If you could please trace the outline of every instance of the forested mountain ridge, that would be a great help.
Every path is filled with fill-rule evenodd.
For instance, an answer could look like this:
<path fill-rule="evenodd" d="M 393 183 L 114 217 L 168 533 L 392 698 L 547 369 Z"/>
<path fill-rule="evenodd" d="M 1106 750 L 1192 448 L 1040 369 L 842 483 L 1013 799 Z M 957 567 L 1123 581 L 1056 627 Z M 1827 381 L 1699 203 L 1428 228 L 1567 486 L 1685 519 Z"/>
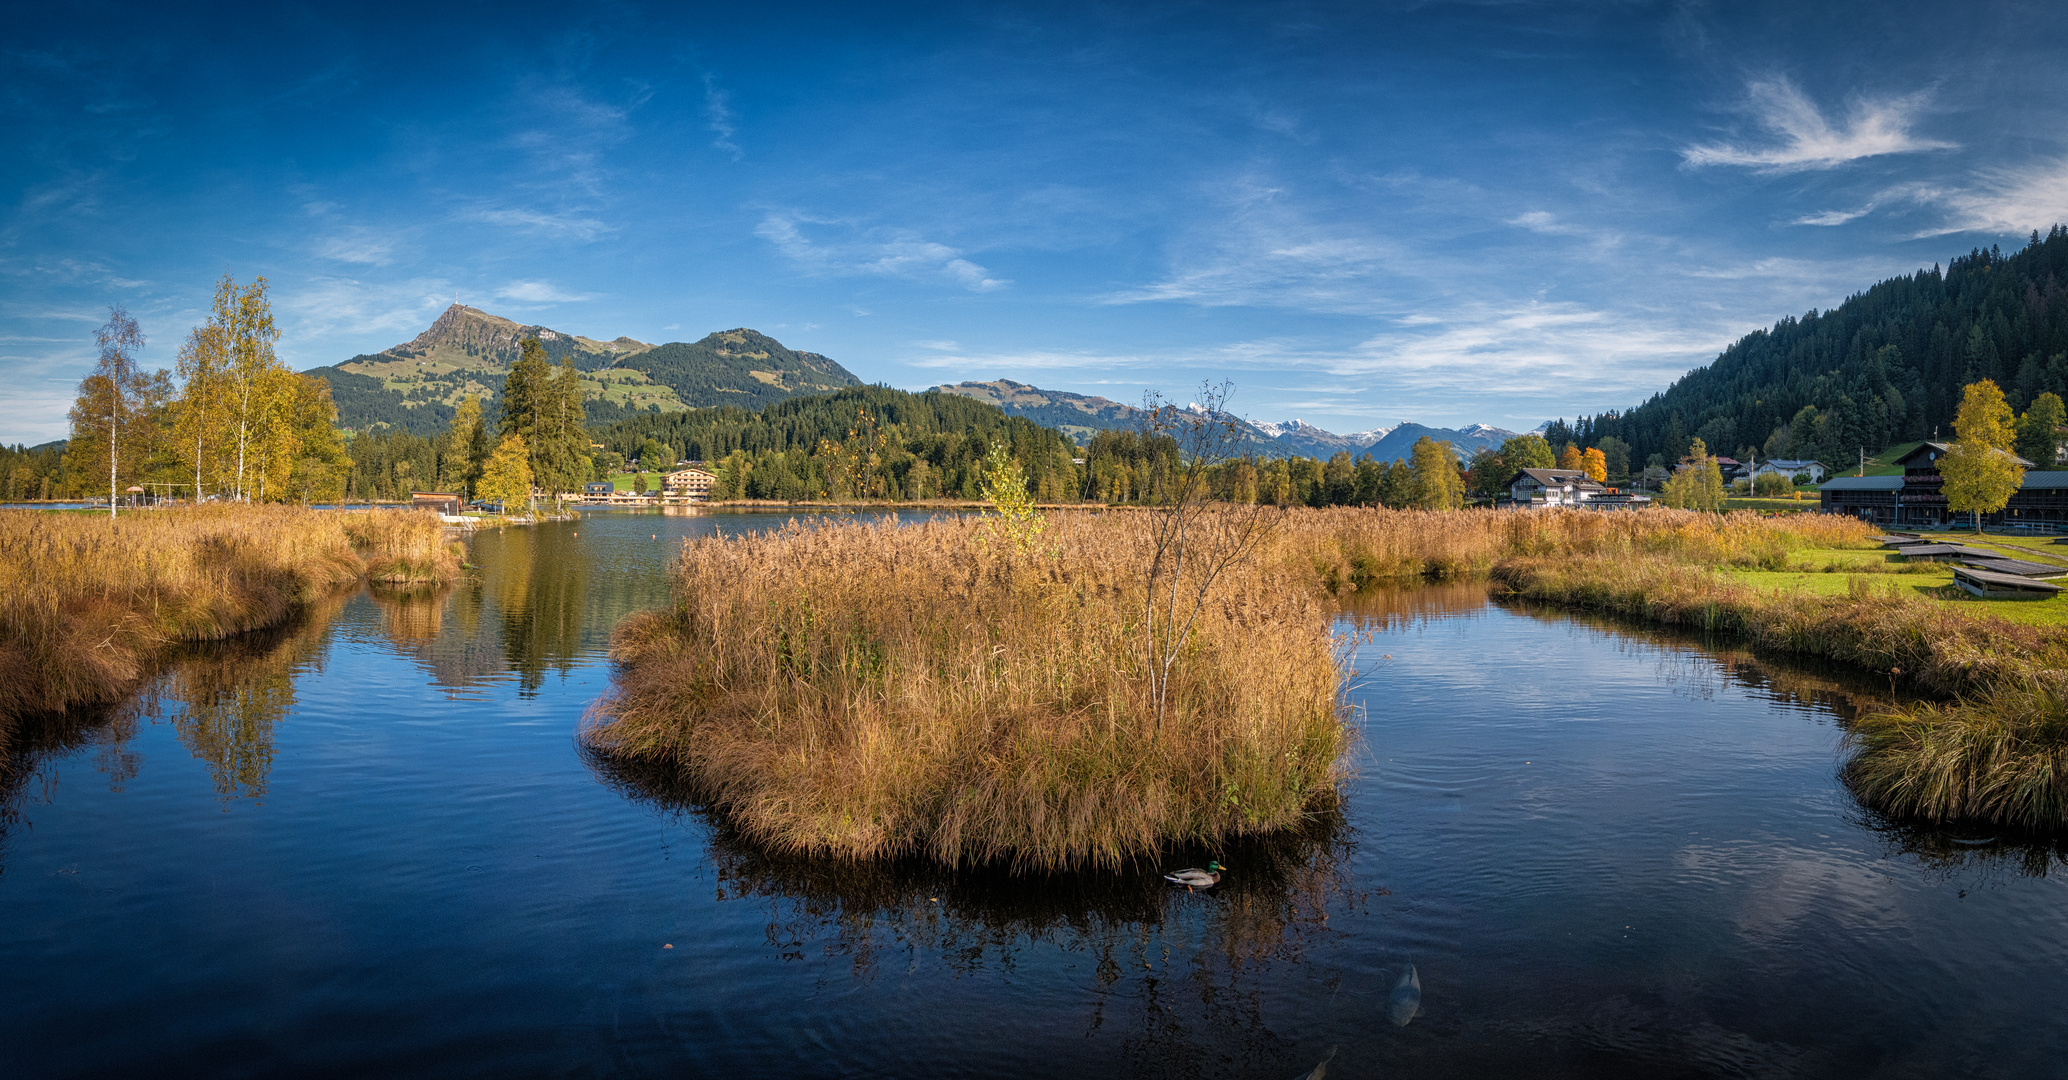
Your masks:
<path fill-rule="evenodd" d="M 1825 312 L 1783 319 L 1769 329 L 1752 332 L 1635 409 L 1554 424 L 1545 436 L 1556 446 L 1568 440 L 1590 447 L 1611 436 L 1630 442 L 1633 461 L 1677 460 L 1697 436 L 1715 453 L 1769 457 L 1814 457 L 1837 465 L 1896 442 L 1948 433 L 1964 386 L 1980 379 L 1994 379 L 2017 411 L 2042 392 L 2068 393 L 2068 228 L 2058 226 L 2014 255 L 1979 248 L 1947 265 L 1883 281 Z"/>
<path fill-rule="evenodd" d="M 732 489 L 730 497 L 777 499 L 813 498 L 830 491 L 890 498 L 977 497 L 981 458 L 993 440 L 1006 442 L 1024 469 L 1030 490 L 1045 501 L 1075 497 L 1071 441 L 1060 432 L 969 398 L 932 391 L 916 394 L 880 386 L 857 386 L 822 395 L 779 401 L 754 411 L 734 406 L 630 417 L 593 431 L 606 453 L 625 459 L 652 457 L 651 443 L 663 458 L 711 461 Z"/>
<path fill-rule="evenodd" d="M 756 332 L 745 328 L 711 334 L 699 342 L 652 345 L 624 336 L 607 342 L 524 324 L 456 303 L 415 339 L 379 353 L 304 372 L 328 380 L 339 411 L 339 425 L 347 430 L 398 429 L 425 436 L 445 428 L 463 397 L 478 394 L 490 418 L 497 414 L 496 396 L 525 339 L 538 338 L 551 363 L 571 362 L 579 372 L 586 410 L 593 421 L 607 421 L 635 414 L 737 402 L 752 407 L 800 393 L 816 393 L 860 381 L 825 356 L 793 351 Z"/>

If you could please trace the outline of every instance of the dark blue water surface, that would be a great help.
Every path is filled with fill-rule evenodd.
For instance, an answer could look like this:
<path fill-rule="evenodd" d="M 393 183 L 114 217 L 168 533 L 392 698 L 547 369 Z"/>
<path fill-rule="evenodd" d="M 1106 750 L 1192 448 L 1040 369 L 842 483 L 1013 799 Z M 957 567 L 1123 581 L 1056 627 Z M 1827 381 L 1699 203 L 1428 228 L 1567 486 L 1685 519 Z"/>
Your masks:
<path fill-rule="evenodd" d="M 1343 623 L 1355 632 L 1360 744 L 1343 811 L 1302 836 L 1219 851 L 1233 873 L 1212 893 L 1173 892 L 1150 874 L 1021 878 L 768 858 L 648 776 L 585 759 L 574 733 L 608 682 L 607 631 L 624 614 L 666 602 L 665 565 L 680 537 L 769 526 L 768 516 L 596 511 L 581 521 L 484 533 L 470 542 L 478 573 L 441 597 L 344 597 L 292 627 L 186 657 L 134 703 L 88 721 L 33 723 L 17 735 L 0 847 L 0 1076 L 1297 1076 L 1332 1052 L 1328 1076 L 2041 1076 L 2068 1069 L 2068 892 L 2052 852 L 1980 835 L 1906 834 L 1863 813 L 1835 777 L 1840 726 L 1873 687 L 1635 630 L 1491 605 L 1470 585 L 1367 597 Z M 1424 986 L 1420 1012 L 1403 1028 L 1386 1020 L 1386 996 L 1410 963 Z"/>

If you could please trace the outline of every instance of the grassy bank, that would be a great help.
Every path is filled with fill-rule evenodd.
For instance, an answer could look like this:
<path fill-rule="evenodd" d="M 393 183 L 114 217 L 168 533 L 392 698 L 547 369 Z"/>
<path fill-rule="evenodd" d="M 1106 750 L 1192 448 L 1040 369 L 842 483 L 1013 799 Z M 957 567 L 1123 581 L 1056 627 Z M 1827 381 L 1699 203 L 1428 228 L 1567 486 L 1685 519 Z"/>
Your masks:
<path fill-rule="evenodd" d="M 1512 557 L 1495 565 L 1496 584 L 1516 596 L 1729 635 L 1760 648 L 1823 657 L 1878 672 L 1923 693 L 1951 699 L 1869 712 L 1848 725 L 1844 776 L 1861 801 L 1900 820 L 2056 829 L 2068 824 L 2068 626 L 2006 619 L 1995 611 L 2017 603 L 1938 599 L 1949 573 L 1939 566 L 1907 566 L 1874 552 L 1836 545 L 1828 538 L 1795 550 L 1789 566 L 1747 556 L 1722 561 L 1688 558 L 1686 552 L 1631 550 L 1580 555 Z"/>
<path fill-rule="evenodd" d="M 167 647 L 179 642 L 210 641 L 279 623 L 315 598 L 365 577 L 389 585 L 429 584 L 456 578 L 460 563 L 433 514 L 404 511 L 347 512 L 264 506 L 226 506 L 157 511 L 120 516 L 52 516 L 33 511 L 0 511 L 0 717 L 104 703 L 128 694 Z"/>
<path fill-rule="evenodd" d="M 978 518 L 950 518 L 905 525 L 851 523 L 685 543 L 671 609 L 626 619 L 613 639 L 621 677 L 583 730 L 586 743 L 611 757 L 665 763 L 750 838 L 779 852 L 854 857 L 916 856 L 947 864 L 1005 863 L 1020 868 L 1116 867 L 1175 845 L 1210 844 L 1291 827 L 1333 801 L 1346 732 L 1329 605 L 1279 546 L 1227 573 L 1198 617 L 1160 722 L 1150 691 L 1140 625 L 1146 538 L 1130 514 L 1057 514 L 1032 554 L 1018 554 Z"/>

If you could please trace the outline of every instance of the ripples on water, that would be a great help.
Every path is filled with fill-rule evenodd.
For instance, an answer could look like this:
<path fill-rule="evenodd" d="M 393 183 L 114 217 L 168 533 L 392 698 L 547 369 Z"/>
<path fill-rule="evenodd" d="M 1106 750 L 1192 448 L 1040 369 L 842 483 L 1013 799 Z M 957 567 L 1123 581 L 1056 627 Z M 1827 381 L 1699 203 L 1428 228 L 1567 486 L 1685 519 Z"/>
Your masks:
<path fill-rule="evenodd" d="M 1446 585 L 1357 596 L 1348 613 L 1360 747 L 1344 805 L 1297 836 L 1171 855 L 1171 866 L 1220 857 L 1232 874 L 1211 893 L 1172 891 L 1152 873 L 1021 878 L 908 864 L 860 866 L 780 857 L 744 843 L 659 773 L 586 758 L 571 738 L 582 711 L 608 684 L 608 628 L 626 613 L 666 602 L 665 562 L 681 537 L 779 523 L 764 515 L 614 513 L 474 538 L 476 574 L 443 594 L 343 597 L 286 628 L 193 652 L 132 702 L 88 721 L 26 723 L 8 748 L 0 813 L 0 1075 L 670 1075 L 1297 1076 L 1334 1051 L 1329 1076 L 2027 1076 L 2051 1073 L 2062 1050 L 2064 900 L 2055 847 L 1889 825 L 1861 811 L 1834 778 L 1838 727 L 1878 690 L 1873 683 L 1608 622 L 1488 604 L 1483 586 Z M 1424 993 L 1407 1027 L 1387 1022 L 1387 997 L 1412 963 Z"/>

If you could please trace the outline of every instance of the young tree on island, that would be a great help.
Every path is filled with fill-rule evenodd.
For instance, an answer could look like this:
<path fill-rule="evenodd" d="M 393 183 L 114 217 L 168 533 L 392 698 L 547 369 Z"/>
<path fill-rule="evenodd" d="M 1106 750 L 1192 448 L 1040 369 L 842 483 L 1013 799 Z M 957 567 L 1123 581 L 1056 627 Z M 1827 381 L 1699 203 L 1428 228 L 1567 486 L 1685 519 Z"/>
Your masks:
<path fill-rule="evenodd" d="M 2013 414 L 1996 382 L 1986 379 L 1966 386 L 1954 423 L 1957 441 L 1938 461 L 1949 510 L 1973 513 L 1976 532 L 1982 531 L 1982 515 L 2002 509 L 2010 496 L 2021 486 L 2024 471 L 2009 451 L 2014 442 Z"/>
<path fill-rule="evenodd" d="M 2059 396 L 2051 392 L 2043 392 L 2036 397 L 2018 422 L 2016 432 L 2016 453 L 2042 470 L 2054 468 L 2057 464 L 2064 426 L 2068 426 L 2068 410 Z"/>
<path fill-rule="evenodd" d="M 1418 439 L 1411 449 L 1414 505 L 1421 509 L 1438 510 L 1460 509 L 1463 504 L 1463 481 L 1450 443 L 1437 441 L 1425 435 Z"/>
<path fill-rule="evenodd" d="M 1152 391 L 1145 396 L 1139 436 L 1146 444 L 1172 444 L 1176 450 L 1147 488 L 1149 511 L 1130 517 L 1138 526 L 1149 561 L 1142 569 L 1142 622 L 1150 696 L 1155 704 L 1153 733 L 1160 733 L 1167 714 L 1173 679 L 1192 639 L 1190 634 L 1222 573 L 1248 559 L 1281 520 L 1276 509 L 1266 502 L 1222 508 L 1210 505 L 1210 481 L 1215 472 L 1230 461 L 1248 458 L 1239 420 L 1226 411 L 1233 384 L 1203 384 L 1196 408 L 1179 408 Z"/>
<path fill-rule="evenodd" d="M 480 498 L 497 502 L 506 513 L 510 503 L 529 499 L 533 484 L 529 450 L 522 436 L 513 434 L 504 437 L 486 464 L 479 484 Z"/>
<path fill-rule="evenodd" d="M 100 359 L 82 382 L 70 413 L 71 429 L 66 455 L 86 469 L 105 462 L 107 468 L 110 516 L 114 516 L 122 479 L 137 474 L 140 456 L 149 451 L 153 379 L 138 368 L 134 355 L 146 342 L 135 320 L 119 305 L 110 308 L 108 319 L 95 333 Z"/>

